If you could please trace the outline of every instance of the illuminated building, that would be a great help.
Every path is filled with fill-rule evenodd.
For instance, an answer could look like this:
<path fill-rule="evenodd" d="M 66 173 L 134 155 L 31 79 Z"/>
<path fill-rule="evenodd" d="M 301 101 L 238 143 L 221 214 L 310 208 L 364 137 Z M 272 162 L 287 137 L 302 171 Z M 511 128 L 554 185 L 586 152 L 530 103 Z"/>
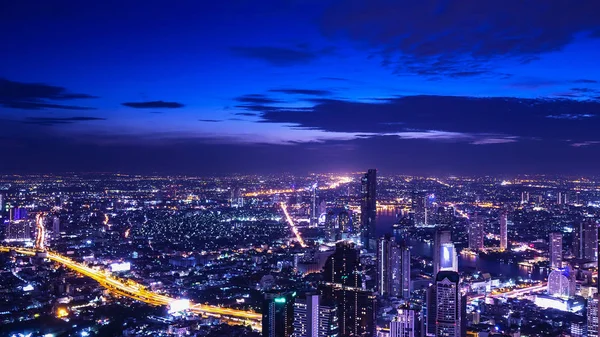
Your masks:
<path fill-rule="evenodd" d="M 13 220 L 23 220 L 27 219 L 27 215 L 28 213 L 26 209 L 25 208 L 17 207 L 13 207 L 15 208 L 10 208 L 9 213 L 10 211 L 10 219 Z"/>
<path fill-rule="evenodd" d="M 395 297 L 401 297 L 406 299 L 410 298 L 410 250 L 406 247 L 398 244 L 391 236 L 387 236 L 378 240 L 377 257 L 377 289 L 380 294 Z"/>
<path fill-rule="evenodd" d="M 579 251 L 579 258 L 591 261 L 598 261 L 597 257 L 598 251 L 598 226 L 595 220 L 591 218 L 585 220 L 580 224 L 579 233 L 579 245 L 578 243 Z"/>
<path fill-rule="evenodd" d="M 587 323 L 578 321 L 576 322 L 572 322 L 570 328 L 570 333 L 571 337 L 585 337 L 586 335 L 587 329 L 586 324 Z"/>
<path fill-rule="evenodd" d="M 507 217 L 507 212 L 503 210 L 500 214 L 500 247 L 501 251 L 505 251 L 508 247 L 508 238 Z"/>
<path fill-rule="evenodd" d="M 407 308 L 398 308 L 398 314 L 394 317 L 390 323 L 390 337 L 415 337 L 415 311 Z"/>
<path fill-rule="evenodd" d="M 563 253 L 562 238 L 562 233 L 550 233 L 549 240 L 549 253 L 550 267 L 553 269 L 562 268 L 562 257 Z"/>
<path fill-rule="evenodd" d="M 460 277 L 458 273 L 453 271 L 441 271 L 436 275 L 436 280 L 434 285 L 435 289 L 435 295 L 436 301 L 435 310 L 429 310 L 428 314 L 435 314 L 435 336 L 458 337 L 462 336 L 461 331 L 463 327 L 462 321 L 463 307 L 462 303 L 463 301 L 459 288 Z"/>
<path fill-rule="evenodd" d="M 559 297 L 569 297 L 574 296 L 575 292 L 575 279 L 574 274 L 571 274 L 569 268 L 565 268 L 563 269 L 557 269 L 551 272 L 548 277 L 548 281 L 547 290 L 549 295 Z"/>
<path fill-rule="evenodd" d="M 481 218 L 476 212 L 470 220 L 468 230 L 468 234 L 469 248 L 474 251 L 478 251 L 484 249 L 484 226 L 482 216 Z"/>
<path fill-rule="evenodd" d="M 284 293 L 274 292 L 267 292 L 265 296 L 263 304 L 262 319 L 262 337 L 287 337 L 291 336 L 294 330 L 293 322 L 294 320 L 294 300 L 295 293 L 289 292 Z"/>
<path fill-rule="evenodd" d="M 312 200 L 311 205 L 310 226 L 312 227 L 317 225 L 318 218 L 317 209 L 317 202 L 316 204 L 317 196 L 317 183 L 315 182 L 311 187 L 311 198 Z"/>
<path fill-rule="evenodd" d="M 306 294 L 305 298 L 297 298 L 294 304 L 294 337 L 335 337 L 338 333 L 338 326 L 337 307 L 333 304 L 326 303 L 321 299 L 319 295 L 313 294 Z"/>
<path fill-rule="evenodd" d="M 452 244 L 451 232 L 447 231 L 436 231 L 434 239 L 433 263 L 433 273 L 434 277 L 440 270 L 441 258 L 443 253 L 441 247 L 445 244 Z"/>
<path fill-rule="evenodd" d="M 335 302 L 337 305 L 337 311 L 339 326 L 339 336 L 343 337 L 348 336 L 369 336 L 374 335 L 375 331 L 376 297 L 374 293 L 363 288 L 362 267 L 360 263 L 359 252 L 352 243 L 346 242 L 339 242 L 336 246 L 336 250 L 328 259 L 325 265 L 323 275 L 323 282 L 319 287 L 324 299 L 329 302 Z"/>
<path fill-rule="evenodd" d="M 10 221 L 6 227 L 5 232 L 5 241 L 12 242 L 19 242 L 28 241 L 32 240 L 32 235 L 35 227 L 31 220 L 20 220 L 16 221 Z"/>
<path fill-rule="evenodd" d="M 599 296 L 597 293 L 592 299 L 588 299 L 587 308 L 587 337 L 600 337 L 599 316 Z"/>
<path fill-rule="evenodd" d="M 52 229 L 54 238 L 56 239 L 60 238 L 60 219 L 56 216 L 53 217 L 52 225 Z"/>
<path fill-rule="evenodd" d="M 367 173 L 361 178 L 361 223 L 362 243 L 365 248 L 370 251 L 374 251 L 376 248 L 376 231 L 377 191 L 377 173 L 376 169 L 369 169 Z"/>
<path fill-rule="evenodd" d="M 414 193 L 412 199 L 412 210 L 414 214 L 414 224 L 417 226 L 426 226 L 428 223 L 428 218 L 427 197 L 424 193 Z"/>

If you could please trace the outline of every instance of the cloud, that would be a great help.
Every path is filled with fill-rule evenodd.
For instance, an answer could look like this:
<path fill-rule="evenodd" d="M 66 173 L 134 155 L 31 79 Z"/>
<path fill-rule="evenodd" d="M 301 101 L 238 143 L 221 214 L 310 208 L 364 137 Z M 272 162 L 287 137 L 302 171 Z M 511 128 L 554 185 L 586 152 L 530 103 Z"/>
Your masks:
<path fill-rule="evenodd" d="M 303 95 L 322 96 L 327 96 L 332 94 L 332 92 L 328 90 L 308 89 L 271 89 L 270 92 L 274 92 L 279 93 Z"/>
<path fill-rule="evenodd" d="M 69 105 L 53 103 L 52 101 L 66 101 L 73 100 L 97 98 L 96 96 L 78 93 L 70 93 L 66 88 L 40 83 L 30 83 L 18 82 L 0 78 L 0 105 L 9 108 L 28 110 L 55 109 L 72 110 L 90 110 L 95 108 L 73 105 Z"/>
<path fill-rule="evenodd" d="M 596 145 L 600 144 L 600 141 L 582 141 L 584 142 L 580 142 L 572 143 L 571 146 L 574 147 L 583 147 L 587 146 Z"/>
<path fill-rule="evenodd" d="M 92 117 L 76 116 L 78 117 L 66 117 L 62 118 L 44 117 L 27 117 L 22 123 L 28 124 L 32 124 L 48 126 L 54 125 L 65 124 L 71 124 L 76 122 L 89 121 L 97 121 L 106 120 L 106 118 Z"/>
<path fill-rule="evenodd" d="M 236 101 L 244 103 L 266 104 L 277 103 L 282 102 L 279 100 L 269 98 L 264 95 L 260 94 L 247 94 L 249 95 L 245 95 L 235 98 Z"/>
<path fill-rule="evenodd" d="M 207 122 L 211 123 L 222 122 L 223 120 L 207 119 L 199 119 L 200 122 Z"/>
<path fill-rule="evenodd" d="M 361 46 L 374 50 L 391 66 L 399 72 L 427 72 L 448 76 L 453 73 L 468 72 L 482 72 L 489 68 L 471 70 L 471 64 L 509 58 L 526 63 L 536 59 L 539 54 L 560 50 L 573 41 L 575 35 L 596 30 L 600 27 L 600 1 L 584 1 L 575 6 L 568 0 L 547 1 L 543 0 L 521 1 L 517 0 L 499 1 L 466 0 L 460 1 L 426 0 L 422 1 L 404 0 L 350 0 L 346 1 L 335 1 L 325 12 L 321 20 L 321 28 L 324 34 L 333 39 L 348 39 Z"/>
<path fill-rule="evenodd" d="M 589 79 L 577 79 L 579 80 L 574 80 L 573 83 L 582 83 L 591 84 L 598 83 L 598 81 Z"/>
<path fill-rule="evenodd" d="M 258 46 L 256 47 L 235 47 L 231 48 L 233 53 L 239 56 L 263 61 L 275 66 L 290 66 L 307 64 L 317 59 L 320 55 L 320 53 L 303 49 L 296 49 L 280 47 Z"/>
<path fill-rule="evenodd" d="M 568 114 L 551 115 L 547 115 L 546 118 L 556 119 L 571 120 L 578 120 L 590 118 L 597 117 L 597 115 L 587 114 L 570 114 L 566 113 Z"/>
<path fill-rule="evenodd" d="M 128 107 L 144 109 L 149 108 L 155 109 L 156 108 L 181 108 L 185 106 L 184 104 L 176 102 L 156 101 L 147 101 L 145 102 L 128 102 L 122 103 L 123 106 L 127 106 Z"/>

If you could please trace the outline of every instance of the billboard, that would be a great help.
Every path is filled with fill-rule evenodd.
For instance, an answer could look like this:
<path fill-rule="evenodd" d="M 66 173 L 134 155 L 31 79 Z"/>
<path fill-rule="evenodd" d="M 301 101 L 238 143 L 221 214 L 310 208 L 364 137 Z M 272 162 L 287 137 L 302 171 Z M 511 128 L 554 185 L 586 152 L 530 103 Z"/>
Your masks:
<path fill-rule="evenodd" d="M 122 263 L 112 263 L 110 266 L 112 272 L 115 272 L 128 271 L 131 269 L 131 265 L 130 262 L 124 262 Z"/>

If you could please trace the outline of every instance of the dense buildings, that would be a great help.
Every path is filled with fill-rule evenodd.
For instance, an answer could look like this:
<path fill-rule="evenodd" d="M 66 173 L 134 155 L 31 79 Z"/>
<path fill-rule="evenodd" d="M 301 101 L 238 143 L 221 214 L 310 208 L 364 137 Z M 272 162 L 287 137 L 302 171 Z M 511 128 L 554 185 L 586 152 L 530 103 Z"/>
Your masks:
<path fill-rule="evenodd" d="M 397 314 L 390 323 L 390 337 L 417 337 L 415 329 L 416 323 L 416 315 L 415 311 L 408 308 L 399 308 Z"/>
<path fill-rule="evenodd" d="M 376 248 L 376 223 L 377 201 L 377 169 L 369 169 L 367 173 L 361 178 L 361 222 L 362 242 L 364 247 L 373 252 Z"/>

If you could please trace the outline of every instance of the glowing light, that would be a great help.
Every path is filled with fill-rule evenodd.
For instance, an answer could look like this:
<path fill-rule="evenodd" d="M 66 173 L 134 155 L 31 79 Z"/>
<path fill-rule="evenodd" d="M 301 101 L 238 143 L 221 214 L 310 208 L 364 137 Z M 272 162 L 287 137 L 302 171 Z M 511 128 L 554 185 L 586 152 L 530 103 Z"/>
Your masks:
<path fill-rule="evenodd" d="M 68 316 L 69 312 L 64 308 L 59 308 L 57 311 L 56 316 L 59 318 L 63 318 Z"/>
<path fill-rule="evenodd" d="M 44 218 L 44 214 L 39 212 L 36 216 L 36 231 L 35 248 L 39 250 L 44 250 L 45 248 L 45 235 Z"/>
<path fill-rule="evenodd" d="M 110 265 L 111 271 L 114 272 L 128 271 L 131 269 L 131 265 L 130 262 L 124 262 L 122 263 L 114 263 Z"/>
<path fill-rule="evenodd" d="M 124 234 L 124 237 L 127 238 L 129 237 L 130 232 L 130 228 L 127 228 Z"/>
<path fill-rule="evenodd" d="M 292 229 L 293 232 L 296 237 L 297 240 L 301 246 L 301 247 L 306 248 L 308 244 L 306 244 L 301 236 L 299 231 L 293 222 L 293 221 L 287 210 L 287 206 L 283 202 L 280 204 L 285 216 L 288 223 Z"/>
<path fill-rule="evenodd" d="M 274 301 L 276 303 L 285 303 L 286 301 L 287 300 L 283 297 L 277 297 L 279 298 L 275 298 Z"/>
<path fill-rule="evenodd" d="M 175 313 L 187 310 L 190 308 L 190 301 L 187 299 L 176 299 L 169 303 L 169 313 Z"/>
<path fill-rule="evenodd" d="M 23 286 L 23 291 L 27 292 L 30 291 L 31 291 L 35 288 L 30 284 L 26 285 L 24 288 Z"/>

